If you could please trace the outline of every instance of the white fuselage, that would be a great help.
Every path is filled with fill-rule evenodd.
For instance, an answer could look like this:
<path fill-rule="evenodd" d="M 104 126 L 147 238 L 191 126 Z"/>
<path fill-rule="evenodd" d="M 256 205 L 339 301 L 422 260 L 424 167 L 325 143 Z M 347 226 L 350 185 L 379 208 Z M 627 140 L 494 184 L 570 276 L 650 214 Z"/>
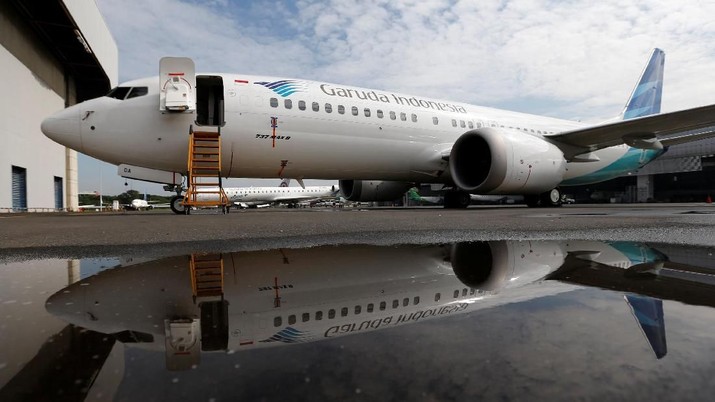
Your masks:
<path fill-rule="evenodd" d="M 139 199 L 134 199 L 129 206 L 130 208 L 138 210 L 143 208 L 146 209 L 150 208 L 150 204 L 145 200 Z"/>
<path fill-rule="evenodd" d="M 334 186 L 306 186 L 305 188 L 299 187 L 231 187 L 223 188 L 231 203 L 244 204 L 248 206 L 283 202 L 288 203 L 294 203 L 302 201 L 310 201 L 335 197 L 337 192 Z M 197 195 L 197 200 L 211 200 L 219 198 L 215 195 L 216 188 L 206 188 L 207 193 L 203 195 L 200 191 Z"/>
<path fill-rule="evenodd" d="M 211 74 L 223 81 L 222 165 L 221 172 L 223 177 L 342 179 L 385 180 L 433 183 L 451 183 L 450 171 L 445 157 L 456 140 L 467 131 L 483 127 L 496 127 L 500 130 L 515 132 L 521 138 L 533 137 L 585 127 L 582 123 L 374 90 L 356 88 L 296 79 L 301 89 L 284 97 L 259 83 L 280 82 L 279 78 L 225 74 Z M 195 124 L 195 112 L 159 112 L 159 79 L 155 77 L 128 82 L 123 87 L 148 87 L 147 95 L 121 100 L 104 96 L 70 107 L 43 122 L 43 131 L 56 141 L 112 164 L 127 164 L 174 172 L 186 172 L 189 127 Z M 567 164 L 564 181 L 601 170 L 622 157 L 630 148 L 622 145 L 596 151 L 599 160 Z M 276 118 L 276 127 L 272 127 L 272 117 Z"/>

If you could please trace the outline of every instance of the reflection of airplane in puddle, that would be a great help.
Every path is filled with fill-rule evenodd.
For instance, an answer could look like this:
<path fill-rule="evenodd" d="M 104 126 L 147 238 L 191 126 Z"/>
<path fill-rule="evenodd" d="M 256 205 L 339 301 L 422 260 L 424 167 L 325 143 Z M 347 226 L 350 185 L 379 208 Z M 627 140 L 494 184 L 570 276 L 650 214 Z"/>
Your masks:
<path fill-rule="evenodd" d="M 561 242 L 551 241 L 535 242 L 495 241 L 433 246 L 414 245 L 395 247 L 356 245 L 199 255 L 172 257 L 113 269 L 85 279 L 53 295 L 46 304 L 49 312 L 81 327 L 108 334 L 134 334 L 130 338 L 147 346 L 165 349 L 168 369 L 186 369 L 198 363 L 201 351 L 239 350 L 313 341 L 443 317 L 572 290 L 569 286 L 551 284 L 541 279 L 550 279 L 631 292 L 635 290 L 633 272 L 638 278 L 638 293 L 663 298 L 691 302 L 690 288 L 699 277 L 674 281 L 660 274 L 669 267 L 666 257 L 652 248 L 628 243 L 608 243 L 587 241 Z M 655 301 L 646 298 L 645 306 L 628 300 L 637 317 L 647 317 Z M 664 329 L 660 306 L 660 323 L 654 330 L 662 339 L 662 346 L 652 346 L 657 355 L 664 354 Z M 614 279 L 600 282 L 601 270 L 613 271 Z M 657 283 L 666 282 L 668 293 L 660 293 Z M 679 266 L 682 272 L 698 270 Z"/>

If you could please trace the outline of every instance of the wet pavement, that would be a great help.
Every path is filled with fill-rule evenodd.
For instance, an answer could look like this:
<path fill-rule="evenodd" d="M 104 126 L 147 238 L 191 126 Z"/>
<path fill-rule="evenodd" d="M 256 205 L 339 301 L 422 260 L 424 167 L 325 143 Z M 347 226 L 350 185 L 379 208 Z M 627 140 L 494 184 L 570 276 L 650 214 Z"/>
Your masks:
<path fill-rule="evenodd" d="M 591 400 L 607 398 L 618 400 L 709 400 L 715 388 L 715 332 L 715 261 L 712 231 L 715 219 L 708 204 L 694 205 L 544 209 L 486 208 L 452 211 L 433 209 L 312 210 L 265 210 L 219 215 L 176 216 L 163 214 L 0 216 L 0 342 L 0 400 L 461 400 L 465 398 L 491 400 Z"/>

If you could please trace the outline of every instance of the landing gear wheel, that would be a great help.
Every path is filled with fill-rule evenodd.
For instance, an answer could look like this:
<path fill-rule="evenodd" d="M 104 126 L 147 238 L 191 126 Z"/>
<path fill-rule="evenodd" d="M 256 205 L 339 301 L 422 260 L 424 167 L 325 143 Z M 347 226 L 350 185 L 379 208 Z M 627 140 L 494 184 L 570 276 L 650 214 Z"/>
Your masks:
<path fill-rule="evenodd" d="M 187 214 L 188 209 L 183 206 L 183 201 L 184 197 L 180 195 L 179 195 L 172 197 L 170 201 L 170 209 L 176 214 Z"/>
<path fill-rule="evenodd" d="M 541 201 L 541 207 L 559 207 L 562 205 L 561 198 L 561 192 L 559 188 L 555 188 L 551 190 L 540 195 Z"/>
<path fill-rule="evenodd" d="M 468 193 L 461 191 L 449 191 L 445 193 L 444 202 L 444 207 L 448 209 L 462 209 L 466 208 L 470 205 L 471 201 L 470 195 Z"/>

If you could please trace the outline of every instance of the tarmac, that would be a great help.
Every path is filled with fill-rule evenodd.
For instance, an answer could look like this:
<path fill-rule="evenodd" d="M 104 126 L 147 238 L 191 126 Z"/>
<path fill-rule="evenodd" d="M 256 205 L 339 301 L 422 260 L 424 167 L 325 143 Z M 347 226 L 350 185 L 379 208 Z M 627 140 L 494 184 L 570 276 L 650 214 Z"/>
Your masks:
<path fill-rule="evenodd" d="M 569 205 L 558 208 L 528 208 L 524 206 L 474 206 L 464 210 L 447 210 L 439 207 L 395 208 L 320 208 L 298 209 L 274 208 L 233 211 L 225 216 L 214 210 L 195 211 L 191 216 L 175 215 L 167 211 L 153 211 L 108 213 L 14 213 L 0 214 L 0 262 L 40 258 L 82 258 L 106 256 L 157 256 L 183 254 L 195 252 L 238 251 L 262 249 L 304 247 L 334 244 L 364 244 L 441 243 L 476 240 L 537 240 L 560 239 L 604 240 L 715 246 L 715 205 L 703 203 L 686 204 L 625 204 Z"/>

